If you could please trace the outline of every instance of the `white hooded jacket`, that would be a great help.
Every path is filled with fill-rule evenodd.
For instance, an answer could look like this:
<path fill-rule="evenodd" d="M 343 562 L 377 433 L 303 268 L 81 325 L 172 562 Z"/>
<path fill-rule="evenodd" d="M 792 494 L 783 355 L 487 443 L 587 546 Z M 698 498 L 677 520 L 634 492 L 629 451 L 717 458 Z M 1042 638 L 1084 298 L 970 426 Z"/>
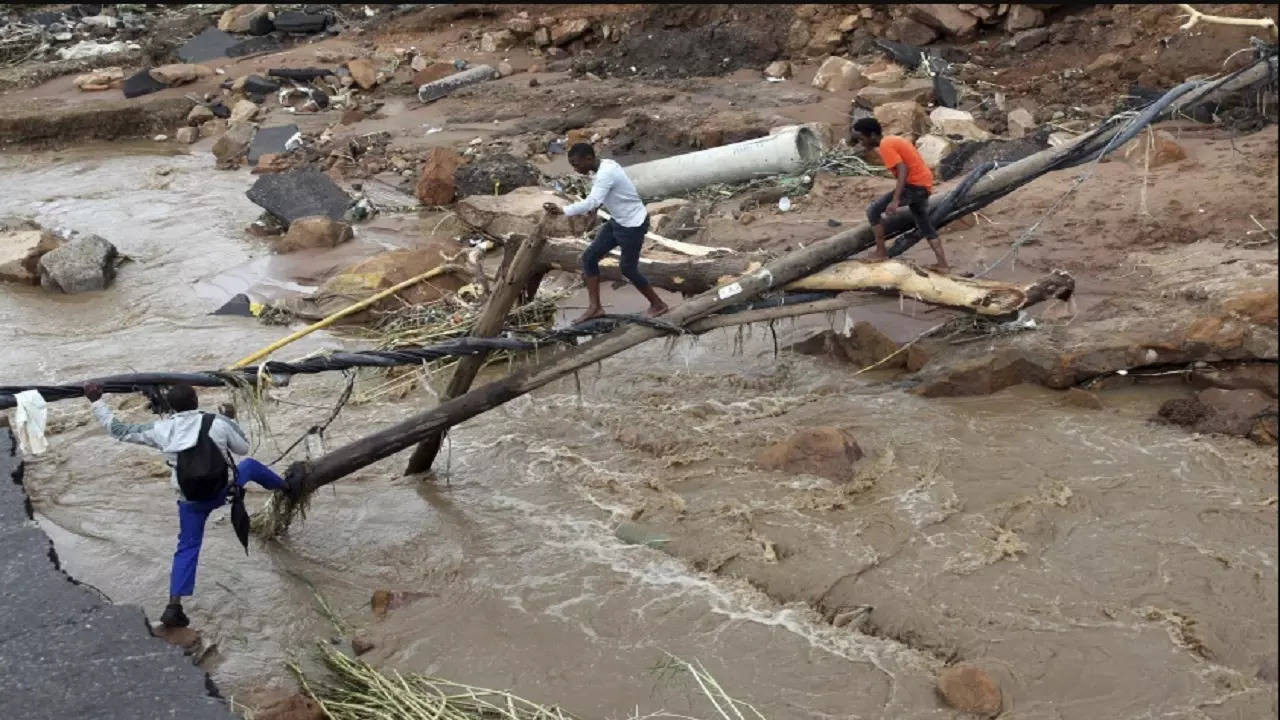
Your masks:
<path fill-rule="evenodd" d="M 202 413 L 198 410 L 184 411 L 153 422 L 137 424 L 122 422 L 116 418 L 105 400 L 100 399 L 92 403 L 92 412 L 101 425 L 117 440 L 153 447 L 165 453 L 167 462 L 171 469 L 171 484 L 181 500 L 186 500 L 179 487 L 176 474 L 177 453 L 195 446 L 198 438 Z M 229 481 L 233 479 L 234 465 L 233 456 L 245 456 L 250 450 L 247 438 L 236 422 L 219 414 L 214 414 L 216 419 L 210 424 L 209 437 L 228 459 Z"/>

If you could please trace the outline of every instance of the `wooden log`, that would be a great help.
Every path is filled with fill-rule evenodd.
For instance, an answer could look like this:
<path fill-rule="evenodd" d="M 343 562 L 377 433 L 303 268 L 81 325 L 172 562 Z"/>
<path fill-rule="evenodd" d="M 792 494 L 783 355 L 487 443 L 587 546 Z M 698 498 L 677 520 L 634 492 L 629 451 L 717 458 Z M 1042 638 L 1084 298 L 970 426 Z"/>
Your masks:
<path fill-rule="evenodd" d="M 499 276 L 486 304 L 470 332 L 470 337 L 493 337 L 502 329 L 508 313 L 525 289 L 528 278 L 538 260 L 544 244 L 547 224 L 544 219 L 529 237 L 522 241 L 513 254 L 504 253 L 505 272 Z M 441 398 L 447 401 L 468 391 L 487 358 L 487 353 L 461 357 L 455 365 L 450 381 Z M 437 455 L 447 428 L 426 435 L 417 445 L 405 471 L 406 475 L 428 471 Z"/>
<path fill-rule="evenodd" d="M 530 366 L 336 449 L 315 460 L 308 469 L 299 471 L 296 480 L 304 490 L 312 490 L 411 446 L 432 434 L 464 421 L 576 371 L 665 334 L 661 329 L 638 324 L 625 326 L 598 337 L 558 357 Z M 874 242 L 871 228 L 865 223 L 783 256 L 684 302 L 663 317 L 666 322 L 681 328 L 732 304 L 742 303 L 848 257 Z M 1071 151 L 1070 146 L 1048 149 L 991 171 L 974 185 L 970 193 L 972 204 L 1008 193 L 1060 163 Z M 901 230 L 912 220 L 904 209 L 887 219 L 888 231 Z M 1105 141 L 1120 130 L 1118 124 L 1099 133 L 1097 138 Z M 931 201 L 935 206 L 944 200 L 938 196 Z"/>
<path fill-rule="evenodd" d="M 689 256 L 657 251 L 645 251 L 639 259 L 639 271 L 656 287 L 689 295 L 701 293 L 715 286 L 724 278 L 733 278 L 763 265 L 764 257 L 754 257 L 744 254 L 733 254 L 709 257 Z M 576 238 L 553 238 L 547 241 L 540 260 L 546 268 L 572 272 L 578 272 L 581 254 L 589 246 L 586 241 Z M 605 280 L 625 281 L 620 271 L 618 254 L 609 254 L 600 260 L 601 275 Z"/>

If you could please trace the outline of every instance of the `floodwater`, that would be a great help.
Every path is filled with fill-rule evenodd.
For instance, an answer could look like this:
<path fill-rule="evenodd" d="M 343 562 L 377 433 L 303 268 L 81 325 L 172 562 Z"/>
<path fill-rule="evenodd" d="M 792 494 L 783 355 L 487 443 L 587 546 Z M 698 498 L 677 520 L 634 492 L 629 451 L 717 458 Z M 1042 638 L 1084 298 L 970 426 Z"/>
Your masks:
<path fill-rule="evenodd" d="M 507 689 L 587 717 L 620 718 L 661 710 L 705 718 L 716 716 L 687 680 L 661 670 L 666 653 L 702 664 L 726 689 L 770 718 L 953 718 L 934 692 L 935 673 L 954 658 L 983 665 L 1003 686 L 1005 718 L 1255 718 L 1276 716 L 1277 573 L 1275 452 L 1238 439 L 1201 438 L 1145 421 L 1171 389 L 1131 388 L 1110 392 L 1104 412 L 1063 407 L 1054 393 L 1026 386 L 983 398 L 925 400 L 820 359 L 774 353 L 771 333 L 757 327 L 745 338 L 727 330 L 693 340 L 645 345 L 466 423 L 453 432 L 436 482 L 400 477 L 404 456 L 377 463 L 316 493 L 308 516 L 280 541 L 239 550 L 223 510 L 210 522 L 191 617 L 217 651 L 204 661 L 226 695 L 289 682 L 288 659 L 314 670 L 313 644 L 362 634 L 377 646 L 365 658 L 376 664 Z M 7 285 L 0 294 L 5 383 L 64 381 L 123 371 L 204 369 L 224 365 L 284 334 L 250 319 L 207 315 L 233 292 L 282 293 L 306 288 L 320 269 L 348 255 L 278 260 L 241 231 L 258 213 L 244 197 L 248 175 L 212 171 L 208 157 L 125 152 L 119 146 L 82 153 L 0 157 L 0 213 L 28 213 L 44 223 L 104 235 L 132 259 L 106 292 L 65 298 Z M 154 452 L 113 442 L 91 423 L 85 402 L 53 405 L 49 454 L 28 464 L 27 487 L 41 522 L 70 574 L 157 617 L 163 605 L 176 524 L 166 467 Z M 759 448 L 805 426 L 849 427 L 868 454 L 852 484 L 759 469 L 751 461 Z M 324 419 L 342 389 L 342 378 L 312 376 L 271 392 L 268 433 L 250 423 L 260 460 L 271 461 L 309 426 Z M 367 375 L 322 441 L 330 450 L 433 402 L 429 390 L 389 393 L 381 376 Z M 620 521 L 636 518 L 672 539 L 666 551 L 623 543 L 613 533 Z M 386 221 L 341 253 L 368 252 L 414 221 Z M 856 314 L 913 326 L 896 302 L 876 301 Z M 377 620 L 368 601 L 379 588 L 405 594 L 407 601 Z M 286 359 L 345 342 L 319 332 L 280 353 Z M 124 416 L 145 420 L 140 401 L 111 398 Z M 803 328 L 780 324 L 783 343 Z M 633 300 L 625 289 L 614 295 L 622 310 Z"/>

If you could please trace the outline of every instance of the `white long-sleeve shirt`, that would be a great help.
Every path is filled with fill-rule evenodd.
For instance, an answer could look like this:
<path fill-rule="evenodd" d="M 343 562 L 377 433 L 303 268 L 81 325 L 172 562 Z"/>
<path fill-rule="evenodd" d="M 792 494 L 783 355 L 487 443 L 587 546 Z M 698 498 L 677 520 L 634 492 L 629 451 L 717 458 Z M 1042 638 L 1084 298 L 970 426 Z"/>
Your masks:
<path fill-rule="evenodd" d="M 112 437 L 121 441 L 153 447 L 165 453 L 167 462 L 171 469 L 171 484 L 180 499 L 186 499 L 182 494 L 177 481 L 176 470 L 177 453 L 195 446 L 198 438 L 202 414 L 199 410 L 184 411 L 153 422 L 137 424 L 123 422 L 115 418 L 110 406 L 100 398 L 91 405 L 93 415 Z M 235 421 L 216 413 L 208 435 L 215 445 L 227 456 L 229 479 L 232 479 L 233 456 L 243 456 L 249 454 L 250 449 L 246 436 Z"/>
<path fill-rule="evenodd" d="M 603 159 L 599 163 L 589 195 L 583 200 L 564 207 L 565 216 L 581 215 L 594 211 L 602 205 L 618 224 L 629 228 L 641 226 L 646 218 L 645 207 L 632 182 L 618 162 L 608 159 Z"/>

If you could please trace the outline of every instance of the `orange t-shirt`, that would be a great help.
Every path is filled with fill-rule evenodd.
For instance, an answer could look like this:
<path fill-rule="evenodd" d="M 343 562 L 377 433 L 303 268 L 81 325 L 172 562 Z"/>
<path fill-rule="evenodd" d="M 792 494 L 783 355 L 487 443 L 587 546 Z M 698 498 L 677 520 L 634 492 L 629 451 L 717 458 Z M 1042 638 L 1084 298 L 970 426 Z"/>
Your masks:
<path fill-rule="evenodd" d="M 896 166 L 900 163 L 905 163 L 907 170 L 906 183 L 932 191 L 933 183 L 933 177 L 930 170 L 915 147 L 906 139 L 896 136 L 884 136 L 878 149 L 885 167 L 894 173 Z"/>

